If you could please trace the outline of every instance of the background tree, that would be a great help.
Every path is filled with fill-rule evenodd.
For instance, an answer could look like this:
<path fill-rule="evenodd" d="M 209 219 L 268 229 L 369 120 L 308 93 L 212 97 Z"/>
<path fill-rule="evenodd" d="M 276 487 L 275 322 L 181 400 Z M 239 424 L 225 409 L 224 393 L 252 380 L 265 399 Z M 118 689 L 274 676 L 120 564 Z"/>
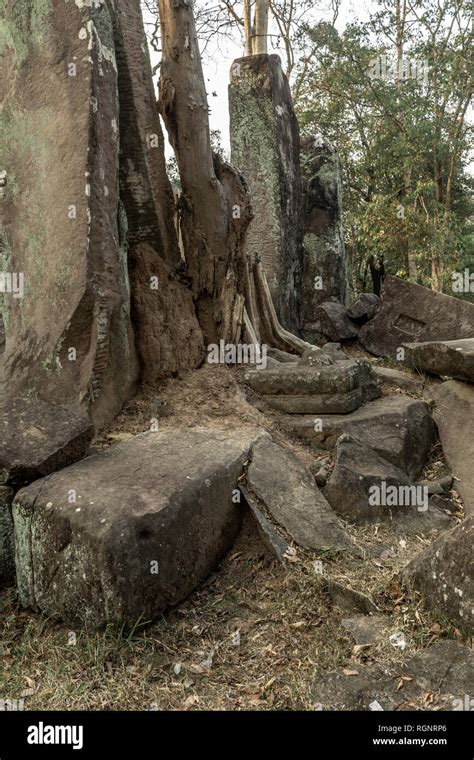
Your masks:
<path fill-rule="evenodd" d="M 304 131 L 320 130 L 334 142 L 341 156 L 344 174 L 344 196 L 346 231 L 356 287 L 366 285 L 368 263 L 371 257 L 384 260 L 387 271 L 439 288 L 449 288 L 452 269 L 464 265 L 469 256 L 472 178 L 466 170 L 472 125 L 466 117 L 472 93 L 472 73 L 470 47 L 472 40 L 471 20 L 465 5 L 459 0 L 404 2 L 400 0 L 384 0 L 368 22 L 350 24 L 339 34 L 331 24 L 321 23 L 307 30 L 309 56 L 298 64 L 303 75 L 299 80 L 296 107 Z"/>

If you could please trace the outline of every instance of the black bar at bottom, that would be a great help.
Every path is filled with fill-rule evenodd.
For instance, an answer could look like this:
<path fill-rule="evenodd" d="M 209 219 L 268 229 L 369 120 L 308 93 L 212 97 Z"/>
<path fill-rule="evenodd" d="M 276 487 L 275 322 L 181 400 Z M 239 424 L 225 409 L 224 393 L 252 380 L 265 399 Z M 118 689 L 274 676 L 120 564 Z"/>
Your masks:
<path fill-rule="evenodd" d="M 264 712 L 152 712 L 0 712 L 0 760 L 14 760 L 25 757 L 96 758 L 105 751 L 111 756 L 136 758 L 151 752 L 153 757 L 172 751 L 225 755 L 243 752 L 248 753 L 277 751 L 280 757 L 285 752 L 315 756 L 327 751 L 363 753 L 363 757 L 394 757 L 404 755 L 409 757 L 473 759 L 473 715 L 469 711 L 437 712 L 322 712 L 292 713 Z"/>

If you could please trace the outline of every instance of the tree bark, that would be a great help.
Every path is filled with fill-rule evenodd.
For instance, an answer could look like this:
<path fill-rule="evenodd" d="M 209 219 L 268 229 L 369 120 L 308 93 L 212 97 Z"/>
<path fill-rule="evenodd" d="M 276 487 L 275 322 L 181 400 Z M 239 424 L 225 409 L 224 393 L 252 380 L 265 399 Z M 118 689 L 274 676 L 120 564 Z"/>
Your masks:
<path fill-rule="evenodd" d="M 373 291 L 376 295 L 380 296 L 383 282 L 385 275 L 385 270 L 383 256 L 376 262 L 374 256 L 370 256 L 369 261 L 369 265 L 373 286 Z"/>
<path fill-rule="evenodd" d="M 245 55 L 252 55 L 252 34 L 251 11 L 251 0 L 244 0 L 243 12 L 244 22 L 245 51 Z"/>
<path fill-rule="evenodd" d="M 222 339 L 230 343 L 239 343 L 244 332 L 253 341 L 264 341 L 276 347 L 301 353 L 310 345 L 283 329 L 278 320 L 263 269 L 249 261 L 245 253 L 245 234 L 253 215 L 247 183 L 238 170 L 222 160 L 211 150 L 207 100 L 191 2 L 187 0 L 159 0 L 163 52 L 162 56 L 159 105 L 178 164 L 182 190 L 179 202 L 179 221 L 188 276 L 205 344 L 215 343 Z M 268 0 L 265 4 L 268 20 Z"/>
<path fill-rule="evenodd" d="M 268 16 L 269 12 L 269 0 L 256 0 L 254 26 L 254 36 L 252 48 L 252 53 L 255 54 L 267 53 Z"/>
<path fill-rule="evenodd" d="M 187 267 L 199 322 L 207 343 L 213 343 L 221 339 L 233 342 L 239 341 L 243 319 L 244 297 L 244 261 L 243 242 L 246 229 L 251 217 L 249 197 L 243 177 L 235 170 L 215 157 L 211 150 L 207 100 L 191 2 L 187 0 L 159 0 L 163 55 L 161 69 L 159 105 L 178 164 L 182 189 L 180 200 L 180 220 Z"/>

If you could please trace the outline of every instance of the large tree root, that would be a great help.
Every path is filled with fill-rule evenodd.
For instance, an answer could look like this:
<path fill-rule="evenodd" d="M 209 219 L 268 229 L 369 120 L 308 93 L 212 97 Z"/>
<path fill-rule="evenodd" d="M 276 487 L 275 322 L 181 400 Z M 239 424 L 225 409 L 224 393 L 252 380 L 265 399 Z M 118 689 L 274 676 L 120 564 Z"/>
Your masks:
<path fill-rule="evenodd" d="M 263 342 L 270 346 L 284 351 L 293 352 L 300 355 L 311 345 L 283 328 L 278 319 L 264 270 L 261 262 L 256 262 L 252 265 L 247 264 L 246 271 L 246 285 L 245 289 L 246 299 L 244 318 L 245 337 L 249 342 L 256 343 Z"/>

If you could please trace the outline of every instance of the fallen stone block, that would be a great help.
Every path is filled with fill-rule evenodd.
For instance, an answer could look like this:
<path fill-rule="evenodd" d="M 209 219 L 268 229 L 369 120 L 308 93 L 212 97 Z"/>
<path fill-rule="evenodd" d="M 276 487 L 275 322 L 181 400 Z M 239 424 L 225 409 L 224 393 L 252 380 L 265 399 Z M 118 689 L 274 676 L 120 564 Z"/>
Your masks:
<path fill-rule="evenodd" d="M 76 408 L 57 406 L 35 399 L 12 399 L 4 402 L 0 407 L 0 428 L 2 435 L 0 442 L 0 484 L 20 486 L 49 474 L 82 458 L 87 451 L 93 436 L 93 427 L 89 418 L 84 412 Z"/>
<path fill-rule="evenodd" d="M 327 579 L 326 584 L 326 588 L 332 600 L 337 606 L 346 611 L 353 612 L 358 612 L 366 614 L 373 614 L 377 612 L 378 608 L 369 596 L 361 592 L 352 589 L 331 579 Z"/>
<path fill-rule="evenodd" d="M 417 488 L 402 469 L 396 467 L 378 455 L 374 449 L 345 434 L 337 440 L 334 469 L 323 493 L 336 513 L 356 523 L 390 522 L 396 532 L 428 532 L 435 528 L 443 529 L 450 525 L 450 518 L 443 512 L 430 504 L 427 492 L 422 488 Z"/>
<path fill-rule="evenodd" d="M 72 624 L 98 628 L 110 623 L 131 626 L 138 621 L 149 621 L 186 597 L 213 569 L 233 543 L 242 521 L 237 482 L 254 443 L 263 434 L 258 431 L 240 432 L 203 430 L 142 433 L 102 453 L 88 458 L 23 489 L 16 495 L 13 507 L 17 580 L 21 603 Z"/>
<path fill-rule="evenodd" d="M 272 554 L 277 558 L 280 563 L 284 564 L 289 555 L 290 547 L 286 540 L 280 535 L 274 526 L 261 510 L 256 500 L 252 497 L 247 489 L 239 484 L 239 489 L 244 497 L 245 501 L 248 506 L 257 526 L 262 541 Z"/>
<path fill-rule="evenodd" d="M 474 653 L 466 646 L 454 641 L 447 640 L 435 643 L 429 649 L 418 652 L 406 662 L 398 662 L 388 666 L 357 664 L 355 675 L 338 671 L 317 673 L 313 682 L 312 693 L 314 702 L 323 710 L 382 710 L 386 711 L 403 710 L 431 710 L 435 709 L 462 710 L 465 696 L 471 694 L 474 680 Z M 433 697 L 428 704 L 425 697 L 428 693 Z"/>
<path fill-rule="evenodd" d="M 265 370 L 250 370 L 244 374 L 245 380 L 255 392 L 267 395 L 290 395 L 294 396 L 309 395 L 344 394 L 360 387 L 364 393 L 364 400 L 369 400 L 380 395 L 378 383 L 371 365 L 368 361 L 359 359 L 338 362 L 330 366 L 316 367 L 297 365 L 292 363 L 284 364 L 276 369 L 272 368 Z"/>
<path fill-rule="evenodd" d="M 407 343 L 403 345 L 405 349 L 405 362 L 416 370 L 437 375 L 450 377 L 474 383 L 474 337 L 470 339 L 447 341 L 433 341 L 418 343 Z"/>
<path fill-rule="evenodd" d="M 326 302 L 316 307 L 314 322 L 319 332 L 328 337 L 331 341 L 336 342 L 343 340 L 348 340 L 355 339 L 358 334 L 358 329 L 351 320 L 347 317 L 345 308 L 342 304 L 334 302 Z"/>
<path fill-rule="evenodd" d="M 315 346 L 311 346 L 304 351 L 299 362 L 300 366 L 329 366 L 334 364 L 339 361 L 349 360 L 350 358 L 348 354 L 341 350 L 341 344 L 339 343 L 328 342 L 321 347 Z"/>
<path fill-rule="evenodd" d="M 458 501 L 454 499 L 447 494 L 446 493 L 442 494 L 435 493 L 430 496 L 430 503 L 439 508 L 450 514 L 455 515 L 460 518 L 462 514 L 462 508 Z"/>
<path fill-rule="evenodd" d="M 350 358 L 348 354 L 343 351 L 339 342 L 328 342 L 323 345 L 321 349 L 323 353 L 328 355 L 336 361 L 341 361 L 346 360 Z"/>
<path fill-rule="evenodd" d="M 474 453 L 474 387 L 455 380 L 450 380 L 437 386 L 433 390 L 432 395 L 435 402 L 434 417 L 438 430 L 443 450 L 455 480 L 453 486 L 459 493 L 463 500 L 466 514 L 474 514 L 474 477 L 473 473 Z"/>
<path fill-rule="evenodd" d="M 474 337 L 474 304 L 457 298 L 436 292 L 422 286 L 406 282 L 398 278 L 389 276 L 385 278 L 380 306 L 375 316 L 360 329 L 359 340 L 364 347 L 373 354 L 400 360 L 401 356 L 398 352 L 407 342 L 448 341 Z"/>
<path fill-rule="evenodd" d="M 11 512 L 11 504 L 13 499 L 14 491 L 4 486 L 0 486 L 0 586 L 4 585 L 8 585 L 13 582 L 15 573 L 14 558 L 13 533 L 13 522 Z"/>
<path fill-rule="evenodd" d="M 424 386 L 424 380 L 422 376 L 399 370 L 395 370 L 390 368 L 374 366 L 374 370 L 377 377 L 379 379 L 383 386 L 399 388 L 399 389 L 413 393 L 422 394 Z"/>
<path fill-rule="evenodd" d="M 316 346 L 312 346 L 305 350 L 302 355 L 299 364 L 301 366 L 321 367 L 334 365 L 335 361 L 327 352 L 323 352 L 323 350 Z"/>
<path fill-rule="evenodd" d="M 374 293 L 362 293 L 357 298 L 347 309 L 346 312 L 347 316 L 353 321 L 360 325 L 364 324 L 375 315 L 377 309 L 381 299 Z"/>
<path fill-rule="evenodd" d="M 366 400 L 366 396 L 363 388 L 355 388 L 354 390 L 341 394 L 336 393 L 330 394 L 296 396 L 290 395 L 276 395 L 270 396 L 266 395 L 261 398 L 272 408 L 282 413 L 289 414 L 347 414 L 359 408 Z"/>
<path fill-rule="evenodd" d="M 377 454 L 405 472 L 412 479 L 420 476 L 430 450 L 437 437 L 436 427 L 425 402 L 400 395 L 394 395 L 378 399 L 347 415 L 321 415 L 317 417 L 287 417 L 285 421 L 297 435 L 304 440 L 313 442 L 319 447 L 329 450 L 333 448 L 338 438 L 344 433 L 349 434 L 365 445 L 373 449 Z"/>
<path fill-rule="evenodd" d="M 424 480 L 418 481 L 418 485 L 426 486 L 430 495 L 446 495 L 450 490 L 452 486 L 453 481 L 452 476 L 448 475 L 441 478 L 437 480 Z"/>
<path fill-rule="evenodd" d="M 474 631 L 474 517 L 470 517 L 451 530 L 444 533 L 410 562 L 402 571 L 401 576 L 404 583 L 420 591 L 428 606 L 435 612 L 448 619 L 451 623 L 472 636 Z"/>
<path fill-rule="evenodd" d="M 341 620 L 342 627 L 349 632 L 355 644 L 365 646 L 378 643 L 389 637 L 389 631 L 390 623 L 386 616 L 380 615 L 369 615 L 362 614 L 349 618 L 345 618 Z"/>
<path fill-rule="evenodd" d="M 266 438 L 255 445 L 252 452 L 252 460 L 247 472 L 247 488 L 265 507 L 273 519 L 287 531 L 296 543 L 305 548 L 316 550 L 332 549 L 349 551 L 355 554 L 359 551 L 324 497 L 316 486 L 313 475 L 297 458 L 293 453 Z"/>

